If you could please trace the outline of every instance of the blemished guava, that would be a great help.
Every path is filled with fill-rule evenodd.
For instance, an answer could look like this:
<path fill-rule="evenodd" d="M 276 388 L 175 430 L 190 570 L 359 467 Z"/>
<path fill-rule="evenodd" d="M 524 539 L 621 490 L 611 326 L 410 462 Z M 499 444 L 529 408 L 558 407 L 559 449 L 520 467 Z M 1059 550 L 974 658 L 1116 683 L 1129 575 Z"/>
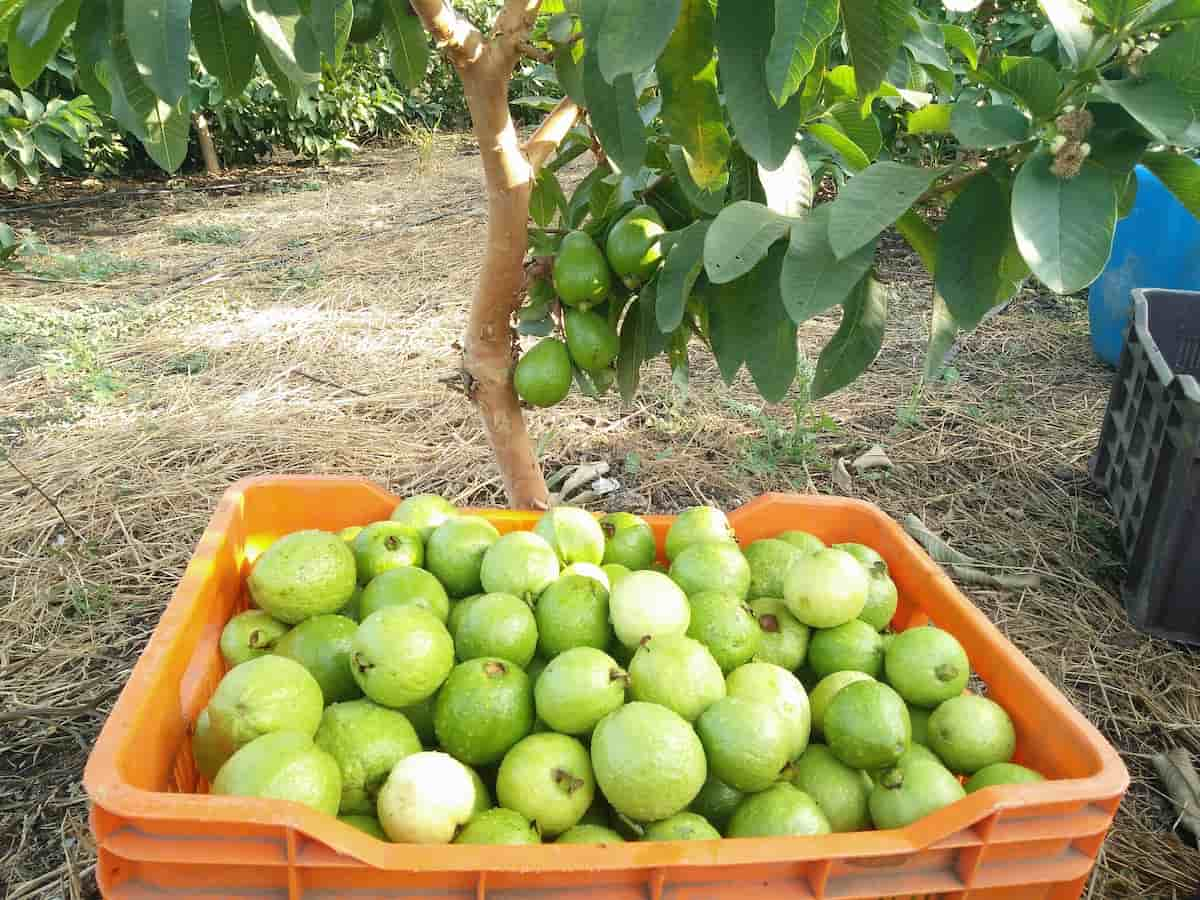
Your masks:
<path fill-rule="evenodd" d="M 736 536 L 723 512 L 713 507 L 701 506 L 687 509 L 678 515 L 668 530 L 665 542 L 665 552 L 668 560 L 672 561 L 691 544 L 715 541 L 736 542 Z"/>
<path fill-rule="evenodd" d="M 388 570 L 375 577 L 364 587 L 359 602 L 359 621 L 386 606 L 415 605 L 424 607 L 445 623 L 449 612 L 449 600 L 445 589 L 435 576 L 426 570 L 410 566 L 403 566 Z"/>
<path fill-rule="evenodd" d="M 598 520 L 585 510 L 568 506 L 557 506 L 546 511 L 535 524 L 534 533 L 544 539 L 554 551 L 563 566 L 574 563 L 589 563 L 599 566 L 604 556 L 605 538 Z"/>
<path fill-rule="evenodd" d="M 778 539 L 768 538 L 754 541 L 745 547 L 743 553 L 750 570 L 750 582 L 748 592 L 748 599 L 753 600 L 762 597 L 782 598 L 785 575 L 793 560 L 804 552 L 788 542 Z"/>
<path fill-rule="evenodd" d="M 505 845 L 518 845 L 541 844 L 541 837 L 537 829 L 522 815 L 514 810 L 498 807 L 480 812 L 473 816 L 452 841 L 457 844 Z"/>
<path fill-rule="evenodd" d="M 687 635 L 705 645 L 723 671 L 727 673 L 750 660 L 759 649 L 761 634 L 760 626 L 751 609 L 732 595 L 713 591 L 706 591 L 689 596 L 690 618 Z"/>
<path fill-rule="evenodd" d="M 855 558 L 841 550 L 828 549 L 805 555 L 794 560 L 785 577 L 784 588 L 784 599 L 790 611 L 802 623 L 815 628 L 832 628 L 857 618 L 866 604 L 869 583 L 866 571 Z"/>
<path fill-rule="evenodd" d="M 825 710 L 822 725 L 828 746 L 837 758 L 847 765 L 860 769 L 877 769 L 894 764 L 909 747 L 911 740 L 911 725 L 904 700 L 889 686 L 873 680 L 851 683 L 836 693 Z"/>
<path fill-rule="evenodd" d="M 358 583 L 366 585 L 377 576 L 387 570 L 403 566 L 421 567 L 424 562 L 424 543 L 418 531 L 402 523 L 386 520 L 368 524 L 355 538 L 351 546 L 355 558 Z"/>
<path fill-rule="evenodd" d="M 734 595 L 740 600 L 747 599 L 750 583 L 750 568 L 739 547 L 730 541 L 713 541 L 691 544 L 676 555 L 670 567 L 670 576 L 687 595 L 709 591 L 717 591 Z"/>
<path fill-rule="evenodd" d="M 223 629 L 219 641 L 219 648 L 227 666 L 231 668 L 256 657 L 271 653 L 276 642 L 288 632 L 290 626 L 275 619 L 261 609 L 250 609 L 231 618 Z"/>
<path fill-rule="evenodd" d="M 915 753 L 911 751 L 901 756 L 895 765 L 879 774 L 869 798 L 869 806 L 872 820 L 878 829 L 902 828 L 964 797 L 966 792 L 955 776 L 938 761 L 929 759 L 919 747 Z"/>
<path fill-rule="evenodd" d="M 745 792 L 757 792 L 765 789 L 778 780 L 790 757 L 791 741 L 783 722 L 771 705 L 737 697 L 725 697 L 710 705 L 697 719 L 696 729 L 704 748 L 709 768 L 714 775 L 732 787 Z"/>
<path fill-rule="evenodd" d="M 341 775 L 337 762 L 327 753 L 316 746 L 309 734 L 292 731 L 277 731 L 262 735 L 238 749 L 221 767 L 212 784 L 212 794 L 231 795 L 286 800 L 303 804 L 329 815 L 336 815 L 341 795 Z"/>
<path fill-rule="evenodd" d="M 884 662 L 889 683 L 909 704 L 930 709 L 963 693 L 969 680 L 970 664 L 964 648 L 950 633 L 932 626 L 921 626 L 912 628 L 897 634 L 888 647 Z"/>
<path fill-rule="evenodd" d="M 612 627 L 609 620 L 609 592 L 595 580 L 582 575 L 562 575 L 550 584 L 538 597 L 534 613 L 537 626 L 539 654 L 548 659 L 575 647 L 607 648 L 612 638 Z"/>
<path fill-rule="evenodd" d="M 796 759 L 791 762 L 786 773 L 787 779 L 814 799 L 828 820 L 833 832 L 851 832 L 867 829 L 871 823 L 868 801 L 873 785 L 868 775 L 841 762 L 825 744 L 813 743 Z"/>
<path fill-rule="evenodd" d="M 457 516 L 437 527 L 428 538 L 425 550 L 425 566 L 439 581 L 451 597 L 460 598 L 483 592 L 480 577 L 482 562 L 487 550 L 500 538 L 499 532 L 488 520 L 474 516 Z"/>
<path fill-rule="evenodd" d="M 988 765 L 978 770 L 965 784 L 965 791 L 969 793 L 994 785 L 1030 783 L 1044 781 L 1044 776 L 1029 768 L 1011 762 L 1000 762 Z"/>
<path fill-rule="evenodd" d="M 707 776 L 707 766 L 703 746 L 691 725 L 676 713 L 656 704 L 633 702 L 624 705 L 600 721 L 592 734 L 591 755 L 596 782 L 614 810 L 635 821 L 650 822 L 667 818 L 685 809 L 699 792 Z"/>
<path fill-rule="evenodd" d="M 606 538 L 605 553 L 602 561 L 605 565 L 612 564 L 619 564 L 631 571 L 635 571 L 647 568 L 653 564 L 657 555 L 657 548 L 653 532 L 648 523 L 642 517 L 626 512 L 609 513 L 600 519 L 600 524 Z"/>
<path fill-rule="evenodd" d="M 780 782 L 763 791 L 748 796 L 739 806 L 732 817 L 725 835 L 731 838 L 829 834 L 832 830 L 831 825 L 815 800 L 803 791 L 788 782 Z"/>
<path fill-rule="evenodd" d="M 311 738 L 320 722 L 324 704 L 320 686 L 306 668 L 292 660 L 274 654 L 249 660 L 229 671 L 221 680 L 206 707 L 207 725 L 198 739 L 200 745 L 195 755 L 202 772 L 211 782 L 220 767 L 234 752 L 264 734 L 287 730 L 301 733 Z"/>
<path fill-rule="evenodd" d="M 534 718 L 532 687 L 525 672 L 513 662 L 487 657 L 470 660 L 455 666 L 438 693 L 434 717 L 435 732 L 442 748 L 461 761 L 470 765 L 487 765 L 500 761 L 507 751 L 530 732 Z"/>
<path fill-rule="evenodd" d="M 341 615 L 321 615 L 305 620 L 294 627 L 276 643 L 274 654 L 299 662 L 315 678 L 321 690 L 325 704 L 351 700 L 362 696 L 362 691 L 352 675 L 350 664 L 354 636 L 359 626 L 352 620 Z"/>
<path fill-rule="evenodd" d="M 726 677 L 727 695 L 767 704 L 775 710 L 784 726 L 789 739 L 788 759 L 796 758 L 805 748 L 809 740 L 811 725 L 811 715 L 809 699 L 803 686 L 793 673 L 777 665 L 761 662 L 752 662 L 739 667 Z"/>
<path fill-rule="evenodd" d="M 677 713 L 689 722 L 693 722 L 711 705 L 726 694 L 725 678 L 719 665 L 704 645 L 683 635 L 667 634 L 645 640 L 635 653 L 629 667 L 630 696 L 633 700 L 657 703 Z"/>
<path fill-rule="evenodd" d="M 349 601 L 355 586 L 355 556 L 346 542 L 329 532 L 308 530 L 291 533 L 272 543 L 256 561 L 246 582 L 250 595 L 256 605 L 279 621 L 291 625 L 315 615 L 335 613 Z"/>
<path fill-rule="evenodd" d="M 641 840 L 645 841 L 710 840 L 720 839 L 721 835 L 715 827 L 701 816 L 693 812 L 682 812 L 663 820 L 652 823 L 647 827 Z"/>
<path fill-rule="evenodd" d="M 759 627 L 759 639 L 754 660 L 772 663 L 790 671 L 798 668 L 805 663 L 809 649 L 811 629 L 795 619 L 781 599 L 769 597 L 760 597 L 750 602 L 750 608 Z"/>
<path fill-rule="evenodd" d="M 550 661 L 534 684 L 535 709 L 537 716 L 556 732 L 572 735 L 589 735 L 601 718 L 623 705 L 629 677 L 607 653 L 591 647 L 577 647 L 565 651 Z"/>
<path fill-rule="evenodd" d="M 460 617 L 454 636 L 456 657 L 461 661 L 483 657 L 499 657 L 525 667 L 533 657 L 538 644 L 538 632 L 534 614 L 527 603 L 511 594 L 491 593 L 479 596 Z"/>
<path fill-rule="evenodd" d="M 634 648 L 646 637 L 654 637 L 665 634 L 686 634 L 690 621 L 690 607 L 685 593 L 667 576 L 652 570 L 643 570 L 632 573 L 615 586 L 609 600 L 610 617 L 616 637 L 626 648 Z"/>
<path fill-rule="evenodd" d="M 560 564 L 554 549 L 539 535 L 525 531 L 516 531 L 505 535 L 488 548 L 483 557 L 480 578 L 484 591 L 490 593 L 507 593 L 531 601 L 539 596 L 560 574 Z"/>
<path fill-rule="evenodd" d="M 442 497 L 432 494 L 420 494 L 404 499 L 393 511 L 390 518 L 417 531 L 423 541 L 427 541 L 434 530 L 449 519 L 457 515 L 457 508 Z"/>
<path fill-rule="evenodd" d="M 985 697 L 968 694 L 954 697 L 940 704 L 931 714 L 928 724 L 929 746 L 952 772 L 970 775 L 990 765 L 1011 760 L 1016 746 L 1016 734 L 1011 718 L 1000 705 Z"/>
<path fill-rule="evenodd" d="M 453 642 L 443 623 L 433 614 L 419 606 L 385 607 L 368 617 L 359 625 L 352 642 L 351 670 L 364 694 L 376 702 L 392 708 L 410 707 L 436 692 L 452 669 L 454 661 Z"/>
<path fill-rule="evenodd" d="M 391 841 L 403 843 L 450 843 L 460 828 L 475 814 L 476 788 L 470 770 L 460 762 L 447 754 L 439 752 L 421 752 L 403 758 L 395 765 L 379 793 L 377 804 L 378 820 Z"/>
<path fill-rule="evenodd" d="M 861 619 L 853 619 L 843 624 L 830 628 L 818 630 L 812 635 L 808 650 L 807 661 L 816 675 L 822 678 L 835 672 L 857 670 L 878 678 L 882 672 L 884 655 L 883 640 L 877 630 Z"/>
<path fill-rule="evenodd" d="M 497 799 L 502 807 L 517 810 L 537 825 L 545 837 L 554 837 L 577 824 L 594 801 L 595 781 L 587 749 L 575 738 L 553 732 L 528 735 L 509 750 L 501 763 L 497 777 Z"/>
<path fill-rule="evenodd" d="M 397 761 L 405 757 L 422 751 L 421 744 L 413 727 L 402 713 L 378 705 L 369 700 L 362 699 L 333 704 L 326 709 L 314 739 L 315 744 L 335 758 L 342 774 L 341 796 L 339 814 L 375 814 L 378 792 Z"/>
<path fill-rule="evenodd" d="M 563 239 L 552 266 L 552 277 L 554 289 L 563 304 L 569 307 L 588 308 L 601 302 L 607 297 L 611 284 L 611 272 L 601 250 L 586 232 L 576 230 L 567 234 Z"/>
<path fill-rule="evenodd" d="M 562 401 L 568 394 L 572 378 L 571 361 L 566 343 L 553 337 L 545 337 L 521 356 L 514 370 L 513 383 L 517 393 L 525 402 L 537 407 L 551 407 Z"/>

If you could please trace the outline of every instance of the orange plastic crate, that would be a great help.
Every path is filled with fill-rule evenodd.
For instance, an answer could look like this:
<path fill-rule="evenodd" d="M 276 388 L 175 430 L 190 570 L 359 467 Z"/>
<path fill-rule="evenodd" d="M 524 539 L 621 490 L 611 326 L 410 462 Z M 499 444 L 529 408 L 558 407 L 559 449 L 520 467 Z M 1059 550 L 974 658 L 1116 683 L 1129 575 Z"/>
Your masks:
<path fill-rule="evenodd" d="M 328 477 L 264 477 L 237 482 L 223 497 L 181 581 L 98 739 L 84 775 L 98 851 L 97 879 L 105 897 L 231 898 L 236 897 L 339 898 L 585 898 L 593 900 L 936 898 L 982 900 L 1066 900 L 1080 896 L 1129 779 L 1117 752 L 963 595 L 897 524 L 872 504 L 832 497 L 764 495 L 728 516 L 743 543 L 799 527 L 831 543 L 852 540 L 873 546 L 886 558 L 902 599 L 894 624 L 902 629 L 933 620 L 961 640 L 990 695 L 1009 710 L 1018 733 L 1017 760 L 1044 772 L 1051 781 L 984 789 L 904 829 L 809 837 L 585 846 L 488 847 L 407 845 L 382 843 L 322 814 L 288 802 L 208 795 L 191 759 L 189 729 L 225 672 L 217 643 L 225 621 L 247 605 L 243 580 L 255 556 L 282 534 L 305 528 L 337 529 L 388 517 L 398 499 L 366 481 Z M 477 509 L 502 531 L 531 528 L 537 513 Z M 661 545 L 672 517 L 649 517 Z"/>

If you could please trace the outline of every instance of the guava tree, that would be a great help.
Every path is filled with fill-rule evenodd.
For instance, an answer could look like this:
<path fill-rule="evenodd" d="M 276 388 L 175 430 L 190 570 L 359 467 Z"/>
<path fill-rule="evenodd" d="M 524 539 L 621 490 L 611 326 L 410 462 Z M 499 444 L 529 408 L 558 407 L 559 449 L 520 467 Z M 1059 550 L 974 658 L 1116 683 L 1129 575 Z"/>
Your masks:
<path fill-rule="evenodd" d="M 1133 166 L 1143 162 L 1194 212 L 1200 213 L 1200 171 L 1182 149 L 1200 145 L 1200 1 L 1190 0 L 1044 0 L 1039 4 L 903 0 L 506 0 L 492 23 L 475 24 L 440 0 L 0 0 L 0 33 L 16 84 L 30 84 L 69 31 L 83 82 L 97 107 L 112 114 L 166 170 L 179 166 L 187 150 L 190 54 L 234 96 L 247 84 L 256 56 L 294 104 L 312 103 L 324 61 L 337 61 L 354 31 L 361 40 L 381 29 L 401 80 L 415 86 L 425 76 L 431 44 L 452 62 L 465 89 L 486 182 L 488 218 L 485 252 L 464 341 L 463 372 L 514 506 L 543 506 L 548 495 L 522 417 L 521 401 L 548 406 L 571 387 L 597 395 L 615 383 L 626 398 L 637 389 L 641 364 L 665 352 L 678 381 L 686 378 L 689 349 L 705 347 L 729 381 L 744 365 L 765 400 L 781 400 L 796 377 L 798 324 L 840 305 L 842 324 L 818 357 L 811 392 L 822 397 L 852 382 L 879 354 L 887 317 L 887 293 L 873 275 L 875 248 L 882 231 L 894 224 L 933 275 L 927 374 L 936 373 L 956 330 L 973 328 L 1031 273 L 1056 292 L 1073 293 L 1095 280 L 1109 256 L 1115 222 L 1134 200 Z M 525 141 L 514 126 L 507 87 L 515 67 L 533 61 L 553 70 L 564 97 L 546 102 L 546 119 Z M 813 171 L 831 174 L 840 187 L 835 201 L 813 207 Z M 591 168 L 567 195 L 558 177 L 563 165 L 582 156 Z M 517 332 L 544 337 L 519 363 L 514 360 Z"/>

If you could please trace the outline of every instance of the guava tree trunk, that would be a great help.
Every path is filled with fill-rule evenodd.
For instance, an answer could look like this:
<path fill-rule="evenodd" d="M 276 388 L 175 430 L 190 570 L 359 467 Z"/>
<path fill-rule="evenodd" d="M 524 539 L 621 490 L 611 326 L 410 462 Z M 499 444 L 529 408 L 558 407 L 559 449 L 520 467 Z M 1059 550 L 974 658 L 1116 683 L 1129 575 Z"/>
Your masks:
<path fill-rule="evenodd" d="M 481 272 L 474 294 L 464 344 L 464 369 L 468 377 L 469 393 L 478 409 L 512 508 L 546 508 L 548 493 L 512 382 L 514 336 L 510 317 L 522 300 L 530 196 L 536 169 L 560 142 L 575 120 L 578 109 L 568 101 L 561 103 L 536 132 L 527 149 L 522 149 L 506 96 L 511 75 L 538 10 L 541 0 L 509 0 L 497 19 L 493 36 L 486 42 L 477 30 L 440 0 L 413 0 L 412 5 L 439 47 L 449 56 L 462 80 L 483 167 L 487 204 L 487 236 Z"/>
<path fill-rule="evenodd" d="M 195 113 L 194 118 L 194 123 L 197 131 L 198 143 L 207 174 L 211 176 L 219 176 L 223 171 L 206 117 L 201 113 Z"/>

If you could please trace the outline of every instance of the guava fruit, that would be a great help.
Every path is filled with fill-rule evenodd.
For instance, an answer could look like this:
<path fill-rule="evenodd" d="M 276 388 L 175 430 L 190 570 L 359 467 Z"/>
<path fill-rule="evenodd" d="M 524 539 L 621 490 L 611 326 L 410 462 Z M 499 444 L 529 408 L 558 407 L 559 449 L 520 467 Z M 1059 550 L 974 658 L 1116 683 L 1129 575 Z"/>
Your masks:
<path fill-rule="evenodd" d="M 503 807 L 519 811 L 538 826 L 546 837 L 554 837 L 577 824 L 594 800 L 595 782 L 588 750 L 576 739 L 562 734 L 542 733 L 527 736 L 509 750 L 501 763 L 497 778 L 497 800 Z"/>
<path fill-rule="evenodd" d="M 911 739 L 911 725 L 905 703 L 892 688 L 873 680 L 851 683 L 836 693 L 825 710 L 822 726 L 829 747 L 836 757 L 847 765 L 860 769 L 877 769 L 894 764 L 909 747 Z"/>
<path fill-rule="evenodd" d="M 378 705 L 369 700 L 362 699 L 333 704 L 326 709 L 314 739 L 315 744 L 335 758 L 342 775 L 339 814 L 375 814 L 378 792 L 397 761 L 407 756 L 421 752 L 421 744 L 413 727 L 402 713 Z"/>
<path fill-rule="evenodd" d="M 401 843 L 450 843 L 460 828 L 475 814 L 476 788 L 470 769 L 448 754 L 437 752 L 422 752 L 405 757 L 396 763 L 379 793 L 377 804 L 379 822 L 390 840 Z"/>
<path fill-rule="evenodd" d="M 212 784 L 212 793 L 218 795 L 232 795 L 287 800 L 303 804 L 329 815 L 337 814 L 341 793 L 341 775 L 337 762 L 327 753 L 316 746 L 309 734 L 292 731 L 278 731 L 262 735 L 238 749 L 221 767 Z"/>
<path fill-rule="evenodd" d="M 379 823 L 373 811 L 370 815 L 351 814 L 338 816 L 338 820 L 378 840 L 388 842 L 389 839 Z"/>
<path fill-rule="evenodd" d="M 609 599 L 609 613 L 616 637 L 627 648 L 634 648 L 646 637 L 653 637 L 664 634 L 685 634 L 690 623 L 690 608 L 685 594 L 670 577 L 652 570 L 642 570 L 631 574 L 616 585 Z"/>
<path fill-rule="evenodd" d="M 376 702 L 392 708 L 404 708 L 420 702 L 437 691 L 452 669 L 454 660 L 453 641 L 441 620 L 423 608 L 416 606 L 385 607 L 368 617 L 359 625 L 352 642 L 351 670 L 363 693 Z"/>
<path fill-rule="evenodd" d="M 402 566 L 421 567 L 424 561 L 424 542 L 416 530 L 401 523 L 388 520 L 369 524 L 354 539 L 352 547 L 356 563 L 359 584 L 366 585 L 378 575 L 388 570 Z"/>
<path fill-rule="evenodd" d="M 722 781 L 710 772 L 700 791 L 691 803 L 689 808 L 703 817 L 721 832 L 725 830 L 731 817 L 746 795 Z"/>
<path fill-rule="evenodd" d="M 329 532 L 309 530 L 289 534 L 272 543 L 256 561 L 247 579 L 247 586 L 254 603 L 277 620 L 292 625 L 314 615 L 335 613 L 349 601 L 355 587 L 355 556 L 345 542 Z"/>
<path fill-rule="evenodd" d="M 932 709 L 945 701 L 962 694 L 969 680 L 970 666 L 966 652 L 954 636 L 934 626 L 921 626 L 909 629 L 896 635 L 888 647 L 885 657 L 887 680 L 906 701 L 913 705 Z"/>
<path fill-rule="evenodd" d="M 276 643 L 274 651 L 277 655 L 291 659 L 305 667 L 319 684 L 325 704 L 351 700 L 363 695 L 351 672 L 350 659 L 353 648 L 353 638 L 359 626 L 352 620 L 340 615 L 322 615 L 312 617 L 297 625 Z"/>
<path fill-rule="evenodd" d="M 682 812 L 661 821 L 652 823 L 646 828 L 642 837 L 642 841 L 714 840 L 720 839 L 721 835 L 714 826 L 701 816 L 693 812 Z"/>
<path fill-rule="evenodd" d="M 289 626 L 277 620 L 261 609 L 251 609 L 233 616 L 223 628 L 219 641 L 219 648 L 226 664 L 230 669 L 250 659 L 271 653 L 276 642 L 288 632 Z"/>
<path fill-rule="evenodd" d="M 811 715 L 809 698 L 803 686 L 793 673 L 776 665 L 763 662 L 751 662 L 736 669 L 726 677 L 727 695 L 766 704 L 772 708 L 780 718 L 788 738 L 788 759 L 796 758 L 805 748 L 809 740 L 811 725 Z"/>
<path fill-rule="evenodd" d="M 869 581 L 865 570 L 855 558 L 841 550 L 826 549 L 794 559 L 785 577 L 784 588 L 784 599 L 790 611 L 801 623 L 817 628 L 831 628 L 857 618 L 866 604 Z"/>
<path fill-rule="evenodd" d="M 990 765 L 1011 760 L 1016 744 L 1015 730 L 1011 719 L 1002 706 L 987 698 L 976 695 L 960 695 L 947 700 L 939 705 L 931 714 L 928 724 L 929 746 L 952 772 L 970 775 Z"/>
<path fill-rule="evenodd" d="M 525 672 L 514 663 L 497 658 L 478 658 L 461 663 L 454 668 L 438 693 L 434 717 L 435 732 L 442 748 L 461 761 L 471 765 L 487 765 L 500 761 L 508 750 L 531 731 L 534 719 L 532 687 Z"/>
<path fill-rule="evenodd" d="M 785 774 L 788 780 L 813 798 L 827 818 L 834 832 L 851 832 L 867 829 L 871 823 L 868 800 L 874 785 L 868 775 L 841 762 L 826 745 L 813 743 L 799 757 L 791 762 Z"/>
<path fill-rule="evenodd" d="M 349 42 L 355 44 L 366 44 L 378 37 L 382 30 L 384 15 L 384 8 L 386 0 L 356 0 L 353 6 L 353 19 L 349 36 Z"/>
<path fill-rule="evenodd" d="M 609 621 L 609 594 L 596 580 L 581 575 L 563 575 L 551 583 L 538 597 L 534 613 L 538 632 L 538 652 L 548 660 L 574 647 L 591 647 L 602 650 L 608 646 L 612 637 L 612 628 Z"/>
<path fill-rule="evenodd" d="M 454 839 L 453 843 L 460 844 L 505 845 L 518 845 L 541 844 L 541 837 L 536 827 L 522 815 L 514 810 L 498 807 L 479 812 L 471 818 Z"/>
<path fill-rule="evenodd" d="M 977 790 L 996 785 L 1030 783 L 1044 781 L 1044 776 L 1033 770 L 1017 764 L 1008 762 L 1001 762 L 988 765 L 978 770 L 965 784 L 966 793 L 972 793 Z"/>
<path fill-rule="evenodd" d="M 435 576 L 424 569 L 408 566 L 402 566 L 385 571 L 371 580 L 363 590 L 359 603 L 359 616 L 362 620 L 382 608 L 389 606 L 415 605 L 423 607 L 445 622 L 449 612 L 449 600 L 445 589 Z"/>
<path fill-rule="evenodd" d="M 589 310 L 567 308 L 565 312 L 564 323 L 567 349 L 574 364 L 585 371 L 592 372 L 607 369 L 616 359 L 619 349 L 619 338 L 616 331 L 606 319 Z"/>
<path fill-rule="evenodd" d="M 569 829 L 555 839 L 554 843 L 561 844 L 597 844 L 620 843 L 625 842 L 625 838 L 614 830 L 602 825 L 587 823 L 581 823 Z"/>
<path fill-rule="evenodd" d="M 665 227 L 661 218 L 654 208 L 643 204 L 633 208 L 610 229 L 606 244 L 606 256 L 612 269 L 631 290 L 652 276 L 660 264 L 662 255 L 661 240 Z"/>
<path fill-rule="evenodd" d="M 488 520 L 474 516 L 460 516 L 449 520 L 436 528 L 427 541 L 425 566 L 441 583 L 450 596 L 460 598 L 482 592 L 480 575 L 483 558 L 489 548 L 500 539 L 500 532 Z"/>
<path fill-rule="evenodd" d="M 761 632 L 760 626 L 751 609 L 732 595 L 714 591 L 705 591 L 689 596 L 690 618 L 687 635 L 705 645 L 725 674 L 752 659 L 759 648 Z"/>
<path fill-rule="evenodd" d="M 694 722 L 703 711 L 726 694 L 725 678 L 719 665 L 702 643 L 682 635 L 668 634 L 646 639 L 636 651 L 628 669 L 630 694 L 632 700 L 657 703 L 677 713 L 687 721 Z"/>
<path fill-rule="evenodd" d="M 668 560 L 673 561 L 688 545 L 712 541 L 736 541 L 736 537 L 724 513 L 713 507 L 701 506 L 687 509 L 678 515 L 668 530 L 665 542 L 665 552 Z"/>
<path fill-rule="evenodd" d="M 560 577 L 571 575 L 579 575 L 593 579 L 607 591 L 611 591 L 611 580 L 607 571 L 602 566 L 585 562 L 575 562 L 561 568 Z"/>
<path fill-rule="evenodd" d="M 814 535 L 806 531 L 800 530 L 790 530 L 778 534 L 776 538 L 792 545 L 805 554 L 810 554 L 827 548 L 824 542 Z"/>
<path fill-rule="evenodd" d="M 780 782 L 761 792 L 750 795 L 741 803 L 732 817 L 725 835 L 731 838 L 827 834 L 832 831 L 830 823 L 814 799 L 804 792 L 788 782 Z"/>
<path fill-rule="evenodd" d="M 563 238 L 552 268 L 552 278 L 555 291 L 564 305 L 571 307 L 587 308 L 602 302 L 607 296 L 611 286 L 611 274 L 608 264 L 599 248 L 586 232 L 576 230 L 569 233 Z"/>
<path fill-rule="evenodd" d="M 823 722 L 826 709 L 836 694 L 848 685 L 858 681 L 870 681 L 875 680 L 865 672 L 853 671 L 836 672 L 819 680 L 810 695 L 810 702 L 813 728 L 818 731 L 823 731 Z"/>
<path fill-rule="evenodd" d="M 777 780 L 790 758 L 791 738 L 784 724 L 771 705 L 737 697 L 724 697 L 711 704 L 696 720 L 696 729 L 704 748 L 709 767 L 714 775 L 735 789 L 750 793 L 764 790 Z"/>
<path fill-rule="evenodd" d="M 428 541 L 429 537 L 435 529 L 458 514 L 457 508 L 447 500 L 435 494 L 419 494 L 405 499 L 393 510 L 390 519 L 412 528 L 420 534 L 422 541 Z"/>
<path fill-rule="evenodd" d="M 539 535 L 526 531 L 516 531 L 505 535 L 488 548 L 484 555 L 480 571 L 480 578 L 484 591 L 490 593 L 508 593 L 531 602 L 559 576 L 560 564 L 554 549 Z"/>
<path fill-rule="evenodd" d="M 709 591 L 718 591 L 731 594 L 741 600 L 747 599 L 750 583 L 750 568 L 739 547 L 730 541 L 714 541 L 691 544 L 677 554 L 670 567 L 670 576 L 687 595 Z"/>
<path fill-rule="evenodd" d="M 572 735 L 589 735 L 599 720 L 623 704 L 629 677 L 608 654 L 595 648 L 582 646 L 569 649 L 553 658 L 546 666 L 534 686 L 535 709 L 537 716 L 556 732 Z"/>
<path fill-rule="evenodd" d="M 599 522 L 589 513 L 584 510 L 567 506 L 558 506 L 546 511 L 535 525 L 533 532 L 544 539 L 553 549 L 561 564 L 584 563 L 599 565 L 604 555 L 605 538 Z"/>
<path fill-rule="evenodd" d="M 650 567 L 656 559 L 657 547 L 653 532 L 648 523 L 639 516 L 625 512 L 618 512 L 605 515 L 599 521 L 606 538 L 603 564 L 619 564 L 632 572 Z"/>
<path fill-rule="evenodd" d="M 783 598 L 784 577 L 793 560 L 803 552 L 784 540 L 768 538 L 754 541 L 744 548 L 743 554 L 750 570 L 750 581 L 747 598 L 751 600 L 761 597 Z"/>
<path fill-rule="evenodd" d="M 781 599 L 767 597 L 760 597 L 750 602 L 750 608 L 758 624 L 760 635 L 754 659 L 774 664 L 791 671 L 805 663 L 809 649 L 811 629 L 795 619 Z"/>
<path fill-rule="evenodd" d="M 510 594 L 490 593 L 482 595 L 472 602 L 459 620 L 454 636 L 456 658 L 461 661 L 483 657 L 497 657 L 515 662 L 518 666 L 525 667 L 533 657 L 537 647 L 538 633 L 534 615 L 526 602 Z"/>
<path fill-rule="evenodd" d="M 878 775 L 869 799 L 869 806 L 872 819 L 877 828 L 887 829 L 904 827 L 964 797 L 966 792 L 954 775 L 941 764 L 919 752 L 904 754 L 895 764 Z"/>
<path fill-rule="evenodd" d="M 808 650 L 807 660 L 816 675 L 822 678 L 839 671 L 857 670 L 878 678 L 882 672 L 884 654 L 883 641 L 879 633 L 870 625 L 860 619 L 853 619 L 838 626 L 818 630 L 812 635 Z"/>
<path fill-rule="evenodd" d="M 567 347 L 563 342 L 553 337 L 546 337 L 524 353 L 518 361 L 513 374 L 513 382 L 518 395 L 529 404 L 538 407 L 550 407 L 562 401 L 568 394 L 572 380 L 571 363 Z"/>

